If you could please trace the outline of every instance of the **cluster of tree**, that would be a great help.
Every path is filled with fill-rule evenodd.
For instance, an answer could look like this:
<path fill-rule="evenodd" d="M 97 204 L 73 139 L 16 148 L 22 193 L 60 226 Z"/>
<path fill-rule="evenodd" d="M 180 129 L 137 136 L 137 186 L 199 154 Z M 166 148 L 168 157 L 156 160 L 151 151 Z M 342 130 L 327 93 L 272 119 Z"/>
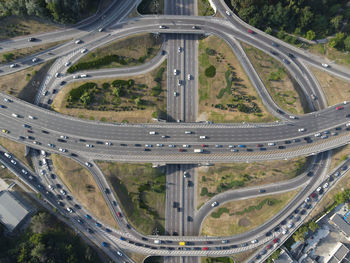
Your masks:
<path fill-rule="evenodd" d="M 333 34 L 339 31 L 342 27 L 344 19 L 350 18 L 350 9 L 346 7 L 348 0 L 304 0 L 271 0 L 267 1 L 257 0 L 227 0 L 231 4 L 233 9 L 238 15 L 238 16 L 251 25 L 265 31 L 280 30 L 284 30 L 289 33 L 306 36 L 308 31 L 309 38 L 320 37 L 325 37 Z"/>
<path fill-rule="evenodd" d="M 299 228 L 293 235 L 293 239 L 296 241 L 302 241 L 302 243 L 305 239 L 305 237 L 308 233 L 310 229 L 313 233 L 314 232 L 319 228 L 319 226 L 316 222 L 312 221 L 311 221 L 307 224 L 309 225 L 304 225 Z"/>
<path fill-rule="evenodd" d="M 55 263 L 100 262 L 100 260 L 97 256 L 95 251 L 82 242 L 80 238 L 50 214 L 44 212 L 40 212 L 32 218 L 31 224 L 29 229 L 18 237 L 11 238 L 0 235 L 0 262 L 7 263 L 16 262 L 20 263 L 29 262 L 35 262 L 39 263 L 43 262 L 48 263 Z"/>
<path fill-rule="evenodd" d="M 23 16 L 29 15 L 30 16 L 36 16 L 40 18 L 53 20 L 53 21 L 61 23 L 74 23 L 76 22 L 92 10 L 96 10 L 99 3 L 99 0 L 0 0 L 0 17 L 4 17 L 12 15 Z"/>
<path fill-rule="evenodd" d="M 74 103 L 75 102 L 81 102 L 85 106 L 89 105 L 93 100 L 94 96 L 94 92 L 95 93 L 97 88 L 97 84 L 92 82 L 87 82 L 76 88 L 72 89 L 69 93 L 68 98 L 68 102 Z"/>
<path fill-rule="evenodd" d="M 213 78 L 216 74 L 216 68 L 212 65 L 209 66 L 209 67 L 205 69 L 205 76 L 209 78 Z"/>
<path fill-rule="evenodd" d="M 156 86 L 152 88 L 152 96 L 156 97 L 159 96 L 162 91 L 162 88 L 161 83 L 163 79 L 163 75 L 165 71 L 165 67 L 161 67 L 157 72 L 155 78 L 154 76 L 154 81 L 158 83 L 157 84 Z"/>

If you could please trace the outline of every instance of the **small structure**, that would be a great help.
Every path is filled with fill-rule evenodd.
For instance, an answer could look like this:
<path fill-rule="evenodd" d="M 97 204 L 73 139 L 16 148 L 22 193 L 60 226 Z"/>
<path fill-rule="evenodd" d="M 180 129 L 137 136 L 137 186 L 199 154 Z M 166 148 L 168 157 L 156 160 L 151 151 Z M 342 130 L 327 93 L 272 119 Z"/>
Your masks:
<path fill-rule="evenodd" d="M 0 194 L 0 221 L 6 228 L 9 232 L 13 232 L 14 230 L 18 229 L 21 224 L 24 220 L 30 213 L 29 209 L 22 203 L 12 194 L 8 191 L 1 191 Z"/>

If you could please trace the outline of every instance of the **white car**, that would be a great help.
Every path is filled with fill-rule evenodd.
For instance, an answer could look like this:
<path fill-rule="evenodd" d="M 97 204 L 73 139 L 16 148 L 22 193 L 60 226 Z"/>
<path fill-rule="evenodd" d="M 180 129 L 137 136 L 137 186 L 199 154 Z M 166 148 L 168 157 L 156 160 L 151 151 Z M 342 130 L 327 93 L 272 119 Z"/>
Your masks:
<path fill-rule="evenodd" d="M 268 142 L 268 146 L 275 146 L 275 143 L 274 142 L 270 142 L 269 144 Z"/>
<path fill-rule="evenodd" d="M 162 25 L 159 26 L 160 29 L 164 29 L 166 27 Z"/>
<path fill-rule="evenodd" d="M 252 240 L 251 243 L 254 244 L 258 242 L 258 240 L 256 239 L 254 240 Z"/>
<path fill-rule="evenodd" d="M 62 148 L 59 148 L 59 151 L 64 152 L 68 151 L 67 150 Z"/>
<path fill-rule="evenodd" d="M 188 172 L 184 171 L 183 176 L 184 174 L 184 178 L 187 178 Z"/>
<path fill-rule="evenodd" d="M 329 67 L 329 65 L 325 63 L 322 63 L 322 67 L 327 68 Z"/>
<path fill-rule="evenodd" d="M 118 256 L 122 257 L 123 255 L 120 251 L 116 251 L 116 252 L 118 255 Z"/>
<path fill-rule="evenodd" d="M 182 83 L 181 80 L 178 80 L 178 86 L 181 86 Z"/>
<path fill-rule="evenodd" d="M 89 148 L 92 148 L 94 146 L 90 144 L 86 144 L 85 146 Z"/>
<path fill-rule="evenodd" d="M 87 52 L 87 48 L 86 50 L 85 48 L 81 50 L 81 52 L 82 54 Z"/>
<path fill-rule="evenodd" d="M 177 69 L 174 69 L 173 74 L 176 75 L 177 75 Z"/>
<path fill-rule="evenodd" d="M 185 131 L 185 134 L 192 134 L 192 131 Z"/>
<path fill-rule="evenodd" d="M 10 68 L 14 68 L 18 66 L 15 62 L 14 64 L 12 64 L 11 63 Z"/>
<path fill-rule="evenodd" d="M 4 154 L 7 158 L 11 158 L 13 157 L 9 154 L 5 152 Z"/>
<path fill-rule="evenodd" d="M 199 139 L 206 139 L 206 136 L 200 136 Z"/>
<path fill-rule="evenodd" d="M 157 147 L 163 147 L 163 144 L 158 144 L 160 143 L 156 144 Z"/>
<path fill-rule="evenodd" d="M 11 163 L 15 165 L 16 165 L 16 161 L 12 159 L 11 158 Z"/>
<path fill-rule="evenodd" d="M 38 62 L 39 59 L 38 58 L 34 58 L 31 60 L 33 63 Z"/>
<path fill-rule="evenodd" d="M 322 188 L 320 187 L 319 187 L 315 190 L 318 192 L 320 192 Z"/>
<path fill-rule="evenodd" d="M 329 184 L 327 183 L 326 182 L 323 186 L 324 190 L 326 188 L 328 188 Z"/>
<path fill-rule="evenodd" d="M 68 137 L 64 135 L 61 135 L 60 138 L 64 139 L 68 139 Z"/>
<path fill-rule="evenodd" d="M 28 115 L 28 118 L 34 120 L 36 118 L 30 115 Z"/>
<path fill-rule="evenodd" d="M 293 228 L 294 224 L 295 223 L 290 223 L 288 226 L 288 228 Z"/>
<path fill-rule="evenodd" d="M 70 66 L 71 62 L 69 61 L 65 63 L 65 66 Z"/>
<path fill-rule="evenodd" d="M 24 169 L 21 170 L 23 174 L 27 175 L 29 173 Z"/>
<path fill-rule="evenodd" d="M 92 167 L 92 164 L 88 162 L 85 162 L 85 165 L 88 167 Z"/>
<path fill-rule="evenodd" d="M 304 132 L 305 130 L 305 128 L 300 128 L 299 127 L 298 132 Z"/>
<path fill-rule="evenodd" d="M 60 73 L 57 72 L 55 75 L 56 78 L 60 77 Z"/>
<path fill-rule="evenodd" d="M 74 212 L 73 211 L 70 207 L 67 207 L 67 211 L 70 213 Z"/>
<path fill-rule="evenodd" d="M 102 32 L 103 30 L 103 28 L 99 28 L 99 30 L 97 31 Z"/>
<path fill-rule="evenodd" d="M 226 9 L 226 14 L 229 16 L 232 14 L 227 10 Z"/>
<path fill-rule="evenodd" d="M 289 118 L 292 119 L 297 119 L 297 117 L 292 115 L 290 115 Z"/>
<path fill-rule="evenodd" d="M 78 38 L 75 42 L 75 44 L 79 44 L 83 42 L 79 39 Z"/>
<path fill-rule="evenodd" d="M 174 144 L 170 144 L 169 146 L 168 144 L 168 147 L 173 148 L 176 146 Z"/>
<path fill-rule="evenodd" d="M 77 79 L 81 76 L 78 75 L 75 75 L 74 74 L 73 79 Z"/>
<path fill-rule="evenodd" d="M 350 123 L 348 123 L 347 122 L 346 127 L 349 127 L 350 125 Z"/>
<path fill-rule="evenodd" d="M 282 235 L 283 233 L 284 235 L 288 233 L 288 229 L 283 229 L 282 231 Z"/>
<path fill-rule="evenodd" d="M 19 115 L 14 113 L 12 113 L 12 116 L 15 117 L 19 117 Z"/>
<path fill-rule="evenodd" d="M 178 52 L 179 54 L 182 50 L 182 48 L 180 47 L 178 47 Z"/>
<path fill-rule="evenodd" d="M 189 148 L 191 146 L 187 144 L 184 144 L 183 147 L 185 148 Z"/>
<path fill-rule="evenodd" d="M 321 133 L 317 133 L 313 135 L 316 137 L 320 137 L 321 135 Z"/>
<path fill-rule="evenodd" d="M 177 92 L 175 90 L 173 94 L 174 96 L 175 98 L 177 96 Z"/>
<path fill-rule="evenodd" d="M 218 206 L 218 201 L 217 203 L 216 201 L 212 203 L 211 206 L 214 207 Z"/>
<path fill-rule="evenodd" d="M 105 145 L 110 146 L 113 144 L 110 142 L 105 142 Z"/>
<path fill-rule="evenodd" d="M 66 195 L 66 191 L 62 189 L 61 188 L 60 192 L 62 195 Z"/>
<path fill-rule="evenodd" d="M 187 77 L 188 80 L 191 80 L 191 74 L 188 74 Z"/>
<path fill-rule="evenodd" d="M 53 190 L 55 188 L 51 185 L 48 185 L 49 189 Z"/>

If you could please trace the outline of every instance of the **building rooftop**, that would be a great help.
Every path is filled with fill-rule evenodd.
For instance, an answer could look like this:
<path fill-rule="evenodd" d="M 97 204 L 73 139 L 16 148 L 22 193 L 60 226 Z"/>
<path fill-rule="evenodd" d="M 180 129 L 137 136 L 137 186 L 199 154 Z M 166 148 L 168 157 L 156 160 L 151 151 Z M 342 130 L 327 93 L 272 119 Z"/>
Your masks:
<path fill-rule="evenodd" d="M 9 231 L 13 231 L 20 223 L 29 213 L 29 211 L 25 208 L 23 204 L 18 201 L 10 192 L 6 191 L 2 191 L 1 193 L 0 191 L 0 221 Z"/>
<path fill-rule="evenodd" d="M 350 237 L 350 225 L 344 220 L 342 216 L 338 214 L 334 214 L 331 219 L 331 220 L 343 233 L 347 235 L 347 237 Z"/>

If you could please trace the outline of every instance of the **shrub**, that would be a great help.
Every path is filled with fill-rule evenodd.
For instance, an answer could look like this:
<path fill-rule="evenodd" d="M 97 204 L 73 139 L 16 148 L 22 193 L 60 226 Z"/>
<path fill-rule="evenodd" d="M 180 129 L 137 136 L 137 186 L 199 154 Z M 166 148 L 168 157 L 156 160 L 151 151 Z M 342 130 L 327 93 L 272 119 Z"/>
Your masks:
<path fill-rule="evenodd" d="M 216 74 L 216 68 L 212 65 L 210 66 L 209 67 L 205 69 L 205 76 L 209 78 L 211 78 L 215 76 Z"/>
<path fill-rule="evenodd" d="M 97 87 L 97 84 L 92 82 L 88 82 L 78 87 L 73 89 L 69 92 L 68 101 L 71 102 L 75 102 L 79 100 L 85 92 L 92 89 Z"/>
<path fill-rule="evenodd" d="M 207 195 L 208 193 L 208 189 L 205 187 L 204 186 L 201 190 L 201 191 L 200 195 L 203 196 Z"/>

